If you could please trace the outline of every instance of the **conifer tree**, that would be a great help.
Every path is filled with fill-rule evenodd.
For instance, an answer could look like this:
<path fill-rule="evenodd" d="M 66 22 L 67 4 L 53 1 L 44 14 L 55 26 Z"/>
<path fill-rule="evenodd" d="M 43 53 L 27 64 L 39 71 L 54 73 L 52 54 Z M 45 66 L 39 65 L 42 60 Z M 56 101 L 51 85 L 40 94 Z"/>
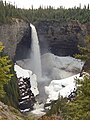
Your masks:
<path fill-rule="evenodd" d="M 11 65 L 10 62 L 11 62 L 8 57 L 9 56 L 3 56 L 2 52 L 4 48 L 4 47 L 0 41 L 0 98 L 3 97 L 4 93 L 5 95 L 5 92 L 3 88 L 5 84 L 7 84 L 10 79 L 11 79 L 12 75 L 10 72 Z"/>
<path fill-rule="evenodd" d="M 90 36 L 87 36 L 85 39 L 86 46 L 82 47 L 78 46 L 79 50 L 80 50 L 80 54 L 76 54 L 75 56 L 77 59 L 81 59 L 85 61 L 85 64 L 83 69 L 88 72 L 90 72 Z"/>
<path fill-rule="evenodd" d="M 18 100 L 19 94 L 18 89 L 17 80 L 14 70 L 14 65 L 12 61 L 11 63 L 11 59 L 10 61 L 8 56 L 3 55 L 3 51 L 4 47 L 2 43 L 0 41 L 0 100 L 6 104 L 7 104 L 16 108 L 18 108 Z"/>
<path fill-rule="evenodd" d="M 74 117 L 74 120 L 90 120 L 90 74 L 87 74 L 82 80 L 78 79 L 77 82 L 77 96 L 75 100 L 67 104 L 67 109 L 68 111 L 66 113 L 67 118 L 70 120 L 72 120 Z M 90 38 L 89 35 L 86 39 L 86 43 L 88 43 L 86 47 L 79 47 L 81 51 L 81 55 L 79 54 L 75 56 L 78 58 L 80 58 L 86 60 L 86 64 L 89 60 L 90 62 Z M 87 69 L 90 71 L 90 68 Z M 89 65 L 88 66 L 89 68 Z"/>

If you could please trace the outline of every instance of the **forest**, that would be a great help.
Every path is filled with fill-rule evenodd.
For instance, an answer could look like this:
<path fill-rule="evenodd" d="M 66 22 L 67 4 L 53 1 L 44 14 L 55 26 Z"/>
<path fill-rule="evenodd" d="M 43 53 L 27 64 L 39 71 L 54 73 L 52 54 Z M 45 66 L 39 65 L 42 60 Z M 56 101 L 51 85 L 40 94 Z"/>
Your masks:
<path fill-rule="evenodd" d="M 90 22 L 90 12 L 89 3 L 87 7 L 86 4 L 82 9 L 81 7 L 81 3 L 78 8 L 77 6 L 76 8 L 76 6 L 73 8 L 66 9 L 62 6 L 60 6 L 60 7 L 56 9 L 51 6 L 47 6 L 46 9 L 44 6 L 44 9 L 41 5 L 38 9 L 33 9 L 33 5 L 31 9 L 21 9 L 16 7 L 18 6 L 14 5 L 9 4 L 11 3 L 6 3 L 6 0 L 5 2 L 1 1 L 0 2 L 0 24 L 6 23 L 10 23 L 12 22 L 12 18 L 17 18 L 22 19 L 28 22 L 33 23 L 39 21 L 45 21 L 52 20 L 62 22 L 64 23 L 69 21 L 72 20 L 77 20 L 82 23 L 85 23 Z"/>
<path fill-rule="evenodd" d="M 12 24 L 13 20 L 12 18 L 18 18 L 30 23 L 34 23 L 40 21 L 58 21 L 62 23 L 65 23 L 71 20 L 77 20 L 82 24 L 90 22 L 90 9 L 89 5 L 82 8 L 81 7 L 81 6 L 67 9 L 61 6 L 60 7 L 56 9 L 51 6 L 46 6 L 48 7 L 44 8 L 41 6 L 37 9 L 33 9 L 33 5 L 31 9 L 21 9 L 16 6 L 10 4 L 2 1 L 0 1 L 0 25 L 7 24 Z M 52 115 L 57 115 L 59 112 L 60 120 L 90 120 L 90 76 L 88 77 L 85 76 L 83 81 L 81 81 L 77 80 L 77 83 L 81 85 L 79 87 L 78 85 L 77 94 L 77 95 L 74 101 L 72 101 L 67 104 L 66 98 L 59 97 L 56 103 L 53 102 L 51 108 L 48 112 L 46 116 L 43 117 L 46 117 L 40 120 L 50 120 L 50 119 Z M 14 66 L 12 61 L 11 61 L 7 55 L 5 55 L 3 51 L 4 47 L 2 43 L 0 41 L 0 100 L 4 102 L 4 103 L 12 106 L 16 108 L 18 108 L 18 89 L 16 80 L 16 76 L 13 67 Z M 76 55 L 77 58 L 85 59 L 86 61 L 90 61 L 90 46 L 86 47 L 82 48 L 80 48 L 82 51 L 81 55 Z M 90 37 L 88 37 L 88 44 L 90 45 Z"/>

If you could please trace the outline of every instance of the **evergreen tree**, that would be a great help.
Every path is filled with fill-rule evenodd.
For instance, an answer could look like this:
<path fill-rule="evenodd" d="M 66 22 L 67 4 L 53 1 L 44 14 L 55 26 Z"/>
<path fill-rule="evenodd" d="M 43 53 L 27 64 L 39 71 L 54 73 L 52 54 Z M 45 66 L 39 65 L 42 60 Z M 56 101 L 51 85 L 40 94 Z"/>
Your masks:
<path fill-rule="evenodd" d="M 79 85 L 77 89 L 78 93 L 78 94 L 75 100 L 67 104 L 67 107 L 66 118 L 70 120 L 74 119 L 75 120 L 90 120 L 90 78 L 86 77 L 82 80 L 78 80 L 78 85 Z"/>
<path fill-rule="evenodd" d="M 89 10 L 89 5 L 88 3 L 87 9 Z"/>
<path fill-rule="evenodd" d="M 0 41 L 0 98 L 3 97 L 4 93 L 5 94 L 4 88 L 3 90 L 4 85 L 8 83 L 12 76 L 11 72 L 10 74 L 11 63 L 9 62 L 11 62 L 8 57 L 9 56 L 3 56 L 2 52 L 4 47 Z"/>
<path fill-rule="evenodd" d="M 61 22 L 65 22 L 65 23 L 69 21 L 70 20 L 77 20 L 82 23 L 85 23 L 90 22 L 90 16 L 89 3 L 88 6 L 84 6 L 83 10 L 82 8 L 81 10 L 81 5 L 78 7 L 77 7 L 66 9 L 61 6 L 60 7 L 56 9 L 51 6 L 47 6 L 47 8 L 43 8 L 41 5 L 38 9 L 34 9 L 32 5 L 32 8 L 28 10 L 26 9 L 22 9 L 18 8 L 14 5 L 13 7 L 13 5 L 9 3 L 9 5 L 5 0 L 5 4 L 2 0 L 0 2 L 0 21 L 1 25 L 3 23 L 12 23 L 12 18 L 17 18 L 22 19 L 26 21 L 34 23 L 35 22 L 45 20 L 53 20 Z"/>
<path fill-rule="evenodd" d="M 75 100 L 67 104 L 67 109 L 68 111 L 66 113 L 67 118 L 70 120 L 72 120 L 74 117 L 74 120 L 90 120 L 90 75 L 88 74 L 89 75 L 85 75 L 85 77 L 81 80 L 78 79 L 77 82 L 77 96 Z M 90 60 L 90 37 L 88 37 L 90 36 L 86 37 L 85 41 L 87 41 L 85 42 L 89 44 L 86 44 L 86 47 L 79 47 L 79 48 L 81 52 L 82 53 L 75 56 L 78 58 L 80 58 L 86 60 L 86 65 L 87 63 L 88 69 L 90 73 L 89 63 L 88 65 L 87 62 L 89 62 Z M 87 72 L 87 69 L 86 70 Z"/>
<path fill-rule="evenodd" d="M 51 105 L 51 109 L 47 112 L 47 115 L 52 116 L 54 113 L 56 116 L 60 116 L 66 120 L 66 113 L 67 109 L 66 105 L 67 101 L 67 98 L 63 98 L 62 95 L 61 97 L 59 93 L 58 100 L 56 101 L 52 101 Z"/>
<path fill-rule="evenodd" d="M 18 102 L 19 94 L 19 90 L 17 82 L 17 78 L 14 71 L 14 66 L 12 62 L 12 67 L 10 72 L 14 74 L 13 75 L 7 85 L 6 83 L 4 86 L 4 90 L 6 94 L 5 95 L 2 100 L 4 103 L 14 107 L 14 108 L 18 108 Z"/>
<path fill-rule="evenodd" d="M 3 51 L 4 47 L 2 43 L 0 41 L 0 100 L 6 104 L 7 104 L 14 107 L 18 108 L 18 99 L 19 95 L 18 88 L 17 79 L 14 71 L 14 67 L 13 63 L 9 60 L 8 56 L 3 55 Z"/>
<path fill-rule="evenodd" d="M 59 112 L 61 113 L 63 119 L 68 120 L 90 120 L 90 75 L 88 74 L 89 75 L 85 75 L 85 77 L 81 80 L 77 79 L 76 81 L 77 85 L 76 83 L 77 87 L 77 95 L 73 101 L 67 102 L 68 101 L 64 98 L 60 97 L 60 94 L 59 97 L 56 103 L 53 103 L 52 107 L 51 105 L 51 110 L 49 112 L 51 113 L 49 113 L 50 115 L 55 114 Z M 87 45 L 86 43 L 86 47 L 80 47 L 79 45 L 79 48 L 81 52 L 82 53 L 75 56 L 80 59 L 80 58 L 82 59 L 90 62 L 90 37 L 88 37 L 90 36 L 86 37 L 86 40 L 85 38 Z M 90 71 L 90 68 L 89 69 Z"/>
<path fill-rule="evenodd" d="M 78 60 L 78 58 L 83 60 L 86 61 L 83 69 L 88 72 L 90 73 L 90 36 L 87 36 L 85 39 L 86 46 L 82 47 L 78 46 L 79 50 L 80 50 L 80 54 L 76 54 L 75 56 Z"/>

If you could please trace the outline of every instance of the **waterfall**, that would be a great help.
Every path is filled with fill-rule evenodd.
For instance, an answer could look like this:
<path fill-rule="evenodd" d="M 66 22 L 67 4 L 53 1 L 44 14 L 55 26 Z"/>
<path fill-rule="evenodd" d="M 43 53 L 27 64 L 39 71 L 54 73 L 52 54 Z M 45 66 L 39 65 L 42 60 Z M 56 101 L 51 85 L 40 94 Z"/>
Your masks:
<path fill-rule="evenodd" d="M 41 60 L 40 51 L 39 42 L 36 29 L 34 25 L 30 24 L 31 30 L 31 37 L 32 41 L 31 46 L 31 52 L 30 57 L 32 61 L 33 71 L 37 76 L 38 81 L 42 76 L 41 64 Z"/>

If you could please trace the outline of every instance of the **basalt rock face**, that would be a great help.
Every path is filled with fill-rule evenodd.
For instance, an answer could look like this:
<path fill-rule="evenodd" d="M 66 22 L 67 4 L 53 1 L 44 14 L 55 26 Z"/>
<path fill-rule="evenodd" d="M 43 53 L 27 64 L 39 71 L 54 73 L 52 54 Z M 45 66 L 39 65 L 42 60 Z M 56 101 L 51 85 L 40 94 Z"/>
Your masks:
<path fill-rule="evenodd" d="M 40 42 L 41 52 L 42 54 L 48 51 L 48 50 L 52 52 L 53 54 L 61 56 L 65 56 L 69 55 L 72 56 L 72 55 L 77 53 L 79 52 L 77 46 L 78 44 L 82 46 L 84 45 L 84 37 L 90 33 L 89 30 L 90 32 L 90 27 L 87 25 L 88 26 L 80 24 L 78 21 L 73 21 L 66 23 L 61 23 L 57 21 L 42 21 L 40 22 L 35 24 L 35 25 L 37 29 Z"/>
<path fill-rule="evenodd" d="M 5 47 L 4 51 L 9 55 L 11 59 L 17 60 L 18 59 L 22 59 L 26 57 L 26 52 L 27 54 L 28 49 L 30 46 L 30 29 L 29 24 L 22 20 L 18 19 L 13 19 L 13 20 L 12 24 L 5 24 L 0 26 L 0 41 L 3 42 L 3 43 Z"/>
<path fill-rule="evenodd" d="M 81 24 L 77 21 L 72 21 L 65 23 L 61 23 L 58 21 L 40 21 L 34 24 L 37 30 L 40 43 L 41 52 L 42 54 L 47 52 L 51 52 L 56 55 L 62 56 L 66 56 L 68 55 L 72 56 L 74 54 L 79 52 L 77 46 L 78 44 L 82 46 L 84 45 L 84 37 L 88 35 L 90 35 L 90 23 L 85 24 Z M 11 59 L 18 60 L 28 58 L 28 54 L 30 50 L 31 44 L 31 29 L 29 24 L 22 20 L 18 19 L 13 19 L 13 23 L 11 24 L 5 24 L 0 26 L 0 41 L 4 43 L 5 49 L 5 53 L 7 53 L 10 57 Z"/>

